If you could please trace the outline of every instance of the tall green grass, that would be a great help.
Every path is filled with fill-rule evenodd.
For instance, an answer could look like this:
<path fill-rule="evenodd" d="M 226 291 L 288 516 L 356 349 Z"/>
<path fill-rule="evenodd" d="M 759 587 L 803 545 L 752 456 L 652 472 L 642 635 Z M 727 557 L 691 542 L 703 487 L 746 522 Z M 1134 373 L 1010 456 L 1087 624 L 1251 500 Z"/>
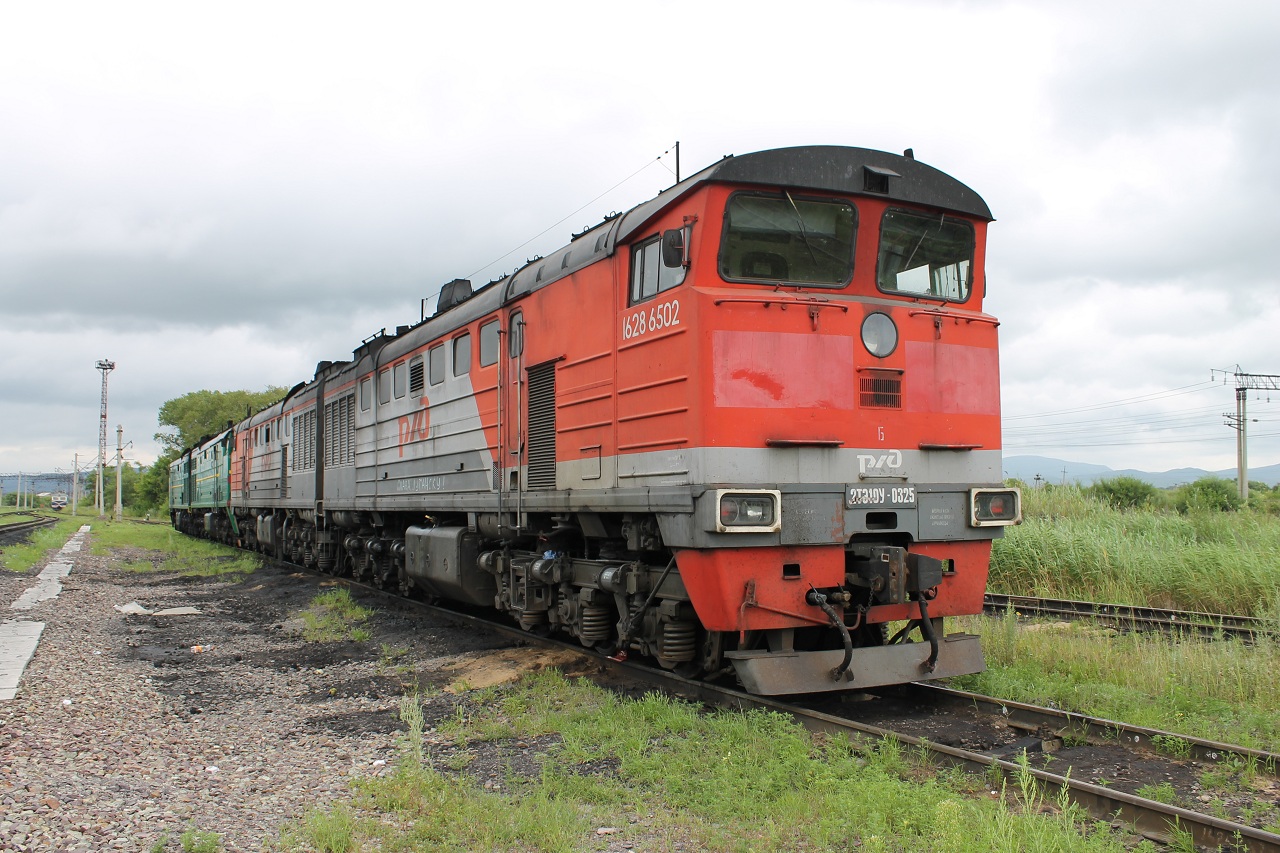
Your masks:
<path fill-rule="evenodd" d="M 1073 487 L 1024 490 L 1024 522 L 994 544 L 989 585 L 992 591 L 1012 594 L 1079 599 L 1263 617 L 1280 617 L 1280 517 L 1254 512 L 1192 511 L 1185 515 L 1169 510 L 1117 510 Z"/>
<path fill-rule="evenodd" d="M 1280 642 L 1266 637 L 1251 645 L 1232 640 L 1180 639 L 1145 633 L 1119 633 L 1087 622 L 1027 625 L 1010 612 L 1003 617 L 969 617 L 956 620 L 951 626 L 980 634 L 988 671 L 952 680 L 951 684 L 976 692 L 1073 711 L 1194 736 L 1280 752 L 1280 682 L 1274 675 L 1280 667 Z"/>

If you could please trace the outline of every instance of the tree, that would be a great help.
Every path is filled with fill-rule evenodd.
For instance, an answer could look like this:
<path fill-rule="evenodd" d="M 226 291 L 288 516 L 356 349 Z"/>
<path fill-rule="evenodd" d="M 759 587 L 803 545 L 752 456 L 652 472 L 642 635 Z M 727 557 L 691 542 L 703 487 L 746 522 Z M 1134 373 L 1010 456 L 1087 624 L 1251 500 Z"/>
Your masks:
<path fill-rule="evenodd" d="M 1233 511 L 1241 506 L 1237 485 L 1232 481 L 1214 477 L 1206 477 L 1178 488 L 1175 504 L 1177 511 L 1184 514 L 1192 510 Z"/>
<path fill-rule="evenodd" d="M 269 385 L 263 392 L 199 390 L 167 401 L 159 409 L 158 421 L 161 425 L 174 428 L 176 432 L 157 432 L 155 438 L 165 449 L 136 485 L 137 506 L 158 509 L 168 506 L 169 466 L 182 452 L 198 443 L 201 439 L 218 433 L 227 428 L 228 422 L 235 423 L 283 398 L 288 389 Z"/>
<path fill-rule="evenodd" d="M 121 506 L 132 507 L 136 505 L 135 497 L 138 484 L 144 475 L 142 467 L 127 463 L 121 466 Z M 104 492 L 104 507 L 108 513 L 114 512 L 116 491 L 116 472 L 114 463 L 104 468 L 103 474 Z M 86 478 L 84 495 L 88 498 L 88 502 L 92 505 L 95 500 L 97 469 L 89 470 Z"/>
<path fill-rule="evenodd" d="M 1135 477 L 1121 476 L 1098 481 L 1085 490 L 1088 494 L 1109 504 L 1116 509 L 1131 509 L 1145 506 L 1151 503 L 1158 491 L 1150 484 Z"/>
<path fill-rule="evenodd" d="M 255 392 L 239 390 L 226 392 L 205 390 L 197 391 L 166 401 L 159 410 L 158 423 L 162 426 L 174 427 L 178 432 L 157 432 L 154 437 L 166 450 L 175 452 L 170 461 L 182 450 L 192 447 L 203 438 L 216 434 L 227 428 L 228 422 L 235 423 L 283 398 L 288 389 L 269 385 L 264 391 Z"/>

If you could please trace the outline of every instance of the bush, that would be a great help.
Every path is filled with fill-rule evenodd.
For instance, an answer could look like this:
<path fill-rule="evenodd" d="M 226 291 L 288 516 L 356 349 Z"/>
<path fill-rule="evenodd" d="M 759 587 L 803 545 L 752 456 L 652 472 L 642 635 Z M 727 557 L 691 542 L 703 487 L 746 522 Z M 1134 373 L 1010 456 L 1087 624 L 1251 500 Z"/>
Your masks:
<path fill-rule="evenodd" d="M 1216 477 L 1206 477 L 1179 488 L 1175 497 L 1175 507 L 1177 511 L 1184 514 L 1195 510 L 1228 512 L 1240 509 L 1241 503 L 1237 486 L 1234 482 Z"/>
<path fill-rule="evenodd" d="M 1133 477 L 1123 476 L 1099 481 L 1086 489 L 1086 493 L 1104 502 L 1117 509 L 1133 509 L 1151 505 L 1158 491 L 1151 484 Z"/>

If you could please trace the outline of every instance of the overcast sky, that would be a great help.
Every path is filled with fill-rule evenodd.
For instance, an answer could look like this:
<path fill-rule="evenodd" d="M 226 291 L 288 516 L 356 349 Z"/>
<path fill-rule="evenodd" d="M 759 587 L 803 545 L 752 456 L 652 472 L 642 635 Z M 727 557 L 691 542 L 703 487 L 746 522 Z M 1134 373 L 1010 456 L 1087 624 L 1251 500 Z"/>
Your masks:
<path fill-rule="evenodd" d="M 1235 409 L 1234 377 L 1211 379 L 1211 368 L 1280 375 L 1280 287 L 1272 254 L 1280 245 L 1280 2 L 745 2 L 672 3 L 2 3 L 0 10 L 0 472 L 64 469 L 96 453 L 101 359 L 111 359 L 109 444 L 122 424 L 133 460 L 152 462 L 159 405 L 191 390 L 293 386 L 321 360 L 342 360 L 371 332 L 418 320 L 420 301 L 457 276 L 482 283 L 568 241 L 569 233 L 649 198 L 674 180 L 673 142 L 686 175 L 724 155 L 792 145 L 840 144 L 914 153 L 978 190 L 998 218 L 989 232 L 987 309 L 1001 319 L 1005 452 L 1152 470 L 1234 467 L 1236 435 L 1221 415 Z M 1250 464 L 1280 464 L 1280 394 L 1250 396 Z"/>

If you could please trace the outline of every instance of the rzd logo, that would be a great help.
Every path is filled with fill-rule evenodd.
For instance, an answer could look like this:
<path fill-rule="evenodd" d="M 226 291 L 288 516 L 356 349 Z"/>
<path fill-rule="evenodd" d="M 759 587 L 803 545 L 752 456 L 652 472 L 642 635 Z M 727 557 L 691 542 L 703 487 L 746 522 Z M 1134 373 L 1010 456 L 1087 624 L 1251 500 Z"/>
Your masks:
<path fill-rule="evenodd" d="M 423 409 L 414 412 L 411 416 L 403 416 L 398 419 L 399 456 L 403 458 L 406 444 L 430 438 L 430 434 L 428 418 L 428 412 Z"/>
<path fill-rule="evenodd" d="M 903 451 L 894 449 L 882 455 L 862 454 L 857 455 L 860 476 L 893 476 L 903 466 Z"/>

